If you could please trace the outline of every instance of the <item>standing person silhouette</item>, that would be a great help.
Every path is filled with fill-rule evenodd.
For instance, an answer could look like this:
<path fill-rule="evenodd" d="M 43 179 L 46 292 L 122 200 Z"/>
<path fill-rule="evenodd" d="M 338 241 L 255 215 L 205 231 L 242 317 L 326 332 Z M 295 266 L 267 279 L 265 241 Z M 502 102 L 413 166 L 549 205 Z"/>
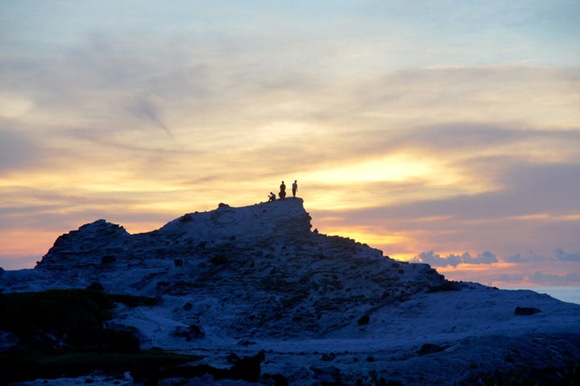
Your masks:
<path fill-rule="evenodd" d="M 285 188 L 286 190 L 286 187 L 284 182 L 283 180 L 280 186 L 280 190 L 279 195 L 280 199 L 284 199 L 286 195 Z"/>
<path fill-rule="evenodd" d="M 292 185 L 292 192 L 294 199 L 296 196 L 297 189 L 298 187 L 297 180 L 296 179 Z"/>

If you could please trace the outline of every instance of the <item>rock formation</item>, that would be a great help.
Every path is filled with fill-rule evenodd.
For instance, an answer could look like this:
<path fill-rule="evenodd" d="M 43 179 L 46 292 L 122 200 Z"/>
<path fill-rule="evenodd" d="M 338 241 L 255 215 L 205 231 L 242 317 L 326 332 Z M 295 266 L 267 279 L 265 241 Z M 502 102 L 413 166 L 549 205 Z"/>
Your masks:
<path fill-rule="evenodd" d="M 344 237 L 324 235 L 311 230 L 310 218 L 301 199 L 288 199 L 238 208 L 222 204 L 214 211 L 187 214 L 150 233 L 130 234 L 122 227 L 100 219 L 61 236 L 33 270 L 0 271 L 0 293 L 18 297 L 17 292 L 38 292 L 53 289 L 90 289 L 85 296 L 100 294 L 117 303 L 103 323 L 106 332 L 136 335 L 141 349 L 177 350 L 204 359 L 176 368 L 142 368 L 131 373 L 132 379 L 164 377 L 200 378 L 200 385 L 229 377 L 271 384 L 403 384 L 408 385 L 511 384 L 514 379 L 521 384 L 558 385 L 575 379 L 580 361 L 580 307 L 529 291 L 500 290 L 475 283 L 450 282 L 426 264 L 410 264 L 390 259 L 378 250 Z M 19 343 L 7 326 L 0 334 L 0 353 Z"/>
<path fill-rule="evenodd" d="M 302 199 L 289 199 L 235 209 L 222 203 L 215 211 L 187 214 L 150 233 L 131 235 L 120 226 L 99 220 L 59 237 L 36 268 L 56 276 L 69 287 L 86 287 L 97 280 L 107 291 L 150 295 L 186 296 L 191 307 L 180 311 L 182 319 L 194 319 L 204 325 L 217 324 L 229 334 L 248 336 L 289 336 L 306 331 L 316 336 L 358 320 L 363 315 L 375 308 L 401 301 L 412 295 L 443 284 L 446 280 L 426 264 L 406 264 L 383 256 L 382 252 L 347 238 L 325 235 L 311 231 L 310 215 L 304 210 Z"/>

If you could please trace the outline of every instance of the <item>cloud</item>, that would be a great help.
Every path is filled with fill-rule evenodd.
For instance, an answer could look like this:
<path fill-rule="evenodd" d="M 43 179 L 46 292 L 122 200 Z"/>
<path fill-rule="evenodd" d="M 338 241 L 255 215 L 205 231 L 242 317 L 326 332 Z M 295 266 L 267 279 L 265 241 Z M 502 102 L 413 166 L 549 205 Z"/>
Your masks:
<path fill-rule="evenodd" d="M 474 257 L 472 257 L 468 254 L 464 254 L 463 262 L 467 264 L 492 264 L 498 262 L 498 259 L 496 255 L 488 251 L 486 251 Z"/>
<path fill-rule="evenodd" d="M 328 136 L 324 151 L 340 149 L 341 160 L 333 159 L 339 164 L 352 164 L 352 158 L 385 159 L 383 169 L 388 170 L 390 160 L 394 155 L 403 154 L 407 156 L 406 162 L 411 165 L 423 165 L 429 168 L 429 174 L 408 181 L 416 184 L 425 183 L 424 189 L 415 189 L 413 193 L 438 191 L 437 200 L 425 200 L 387 209 L 408 214 L 429 209 L 450 212 L 462 217 L 494 216 L 511 212 L 514 216 L 523 213 L 536 212 L 546 205 L 568 207 L 576 200 L 573 192 L 580 187 L 580 166 L 575 155 L 580 143 L 580 130 L 545 130 L 523 127 L 519 124 L 458 122 L 441 125 L 408 127 L 396 130 L 367 129 L 357 133 L 341 133 L 348 138 L 348 148 L 343 149 L 335 143 L 332 135 Z M 377 169 L 377 179 L 383 178 L 382 190 L 375 189 L 378 198 L 391 195 L 391 182 L 386 171 L 382 176 Z M 427 216 L 441 215 L 441 211 L 427 214 Z"/>
<path fill-rule="evenodd" d="M 473 257 L 467 252 L 460 255 L 452 254 L 445 256 L 436 253 L 432 250 L 420 253 L 412 261 L 426 263 L 435 266 L 442 267 L 446 267 L 450 266 L 455 267 L 460 264 L 491 264 L 501 262 L 521 264 L 533 264 L 545 262 L 564 261 L 575 262 L 580 261 L 580 252 L 569 253 L 558 247 L 554 252 L 554 256 L 542 256 L 530 250 L 524 254 L 517 253 L 512 255 L 504 256 L 498 256 L 492 252 L 486 251 Z"/>
<path fill-rule="evenodd" d="M 319 158 L 332 157 L 333 162 L 347 162 L 363 153 L 367 155 L 406 150 L 459 152 L 480 149 L 484 146 L 504 146 L 526 138 L 527 134 L 490 122 L 525 121 L 522 111 L 536 111 L 545 105 L 526 98 L 528 109 L 514 107 L 513 102 L 523 98 L 496 103 L 492 120 L 482 108 L 491 105 L 480 100 L 498 87 L 523 93 L 521 82 L 542 89 L 539 93 L 559 102 L 551 105 L 550 115 L 569 118 L 571 107 L 562 103 L 560 84 L 575 84 L 573 71 L 522 67 L 496 68 L 411 69 L 373 76 L 368 82 L 364 78 L 339 76 L 329 69 L 341 67 L 337 58 L 330 63 L 309 62 L 309 66 L 297 67 L 295 59 L 309 49 L 308 41 L 284 45 L 284 51 L 270 49 L 276 42 L 267 42 L 259 48 L 251 46 L 242 36 L 218 36 L 201 39 L 184 34 L 146 39 L 149 44 L 135 44 L 134 37 L 100 33 L 84 37 L 79 45 L 42 57 L 15 56 L 7 58 L 3 69 L 13 91 L 35 97 L 37 114 L 61 113 L 61 121 L 73 122 L 77 126 L 126 128 L 133 126 L 127 119 L 127 114 L 149 121 L 176 134 L 176 127 L 186 127 L 199 138 L 223 135 L 252 137 L 263 130 L 278 131 L 274 123 L 289 122 L 306 128 L 302 134 L 307 140 L 299 143 L 306 151 L 311 143 L 323 137 L 328 149 Z M 521 115 L 513 117 L 514 110 Z M 344 146 L 347 137 L 349 146 Z"/>
<path fill-rule="evenodd" d="M 561 248 L 556 248 L 553 253 L 553 255 L 540 255 L 532 251 L 529 251 L 522 255 L 519 253 L 512 255 L 501 257 L 501 261 L 513 263 L 533 263 L 555 261 L 561 261 L 576 262 L 580 261 L 580 252 L 567 252 Z"/>
<path fill-rule="evenodd" d="M 11 130 L 0 127 L 0 175 L 10 171 L 30 169 L 40 165 L 47 161 L 45 151 L 26 135 L 13 129 Z M 13 126 L 10 124 L 3 124 L 8 127 Z M 0 125 L 2 125 L 3 121 L 0 121 Z"/>
<path fill-rule="evenodd" d="M 158 111 L 158 109 L 155 105 L 150 99 L 144 98 L 136 98 L 128 107 L 130 112 L 138 118 L 142 119 L 146 121 L 150 121 L 165 131 L 167 135 L 171 138 L 173 138 L 173 134 L 169 129 L 163 122 Z"/>
<path fill-rule="evenodd" d="M 565 261 L 569 261 L 580 262 L 580 251 L 576 252 L 573 252 L 569 253 L 560 248 L 559 248 L 555 250 L 554 254 L 556 259 L 558 260 Z"/>
<path fill-rule="evenodd" d="M 472 256 L 467 252 L 460 255 L 450 254 L 447 256 L 442 256 L 436 253 L 432 250 L 423 252 L 416 256 L 412 261 L 419 263 L 426 263 L 435 267 L 446 267 L 450 266 L 455 267 L 461 264 L 492 264 L 498 262 L 497 256 L 492 253 L 487 251 L 477 255 L 478 256 Z"/>
<path fill-rule="evenodd" d="M 467 177 L 463 183 L 460 179 L 450 186 L 437 184 L 437 173 L 433 181 L 418 179 L 407 185 L 387 181 L 363 188 L 365 203 L 381 203 L 371 208 L 349 208 L 339 212 L 344 222 L 358 226 L 367 224 L 382 225 L 386 232 L 416 234 L 416 249 L 423 250 L 430 248 L 471 251 L 491 248 L 507 258 L 532 260 L 531 256 L 515 256 L 514 251 L 530 248 L 544 255 L 557 246 L 574 249 L 578 249 L 578 200 L 577 193 L 580 189 L 580 164 L 569 162 L 563 163 L 529 163 L 515 157 L 483 158 L 477 161 L 461 163 L 456 166 Z M 469 187 L 475 184 L 489 189 L 481 192 L 462 191 L 462 183 Z M 353 190 L 350 197 L 362 196 L 358 189 Z M 393 198 L 392 203 L 382 198 Z M 373 194 L 368 198 L 367 190 Z M 395 253 L 386 249 L 387 254 Z"/>
<path fill-rule="evenodd" d="M 420 263 L 424 263 L 428 264 L 432 266 L 439 267 L 453 266 L 454 267 L 461 263 L 461 256 L 457 255 L 449 255 L 445 257 L 435 253 L 434 254 L 434 250 L 423 252 L 413 258 L 412 262 Z"/>
<path fill-rule="evenodd" d="M 525 275 L 523 274 L 494 274 L 496 275 L 491 275 L 487 277 L 486 276 L 486 280 L 495 282 L 510 283 L 520 283 L 524 281 L 525 279 Z"/>
<path fill-rule="evenodd" d="M 517 253 L 512 255 L 500 257 L 502 261 L 510 263 L 535 263 L 550 260 L 543 256 L 537 254 L 532 251 L 527 251 L 524 255 Z"/>
<path fill-rule="evenodd" d="M 547 285 L 580 285 L 580 274 L 576 273 L 569 273 L 565 275 L 559 274 L 545 274 L 540 271 L 535 271 L 528 279 L 529 281 L 536 284 Z"/>
<path fill-rule="evenodd" d="M 133 227 L 140 223 L 147 227 L 140 226 L 138 231 L 148 231 L 186 212 L 188 208 L 186 204 L 182 204 L 181 209 L 169 214 L 152 203 L 164 199 L 175 200 L 181 193 L 166 192 L 160 193 L 137 186 L 131 191 L 115 193 L 108 190 L 104 192 L 88 192 L 84 189 L 73 187 L 66 189 L 61 189 L 21 187 L 3 187 L 2 192 L 3 201 L 0 207 L 0 232 L 7 232 L 13 229 L 48 230 L 53 231 L 66 231 L 77 228 L 83 224 L 101 218 Z"/>

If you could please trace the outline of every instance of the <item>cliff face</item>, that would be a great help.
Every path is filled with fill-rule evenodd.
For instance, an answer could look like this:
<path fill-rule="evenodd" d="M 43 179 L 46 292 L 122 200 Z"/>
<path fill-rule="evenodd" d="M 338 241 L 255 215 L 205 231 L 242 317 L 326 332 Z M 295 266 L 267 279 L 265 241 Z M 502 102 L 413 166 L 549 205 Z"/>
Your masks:
<path fill-rule="evenodd" d="M 311 231 L 310 217 L 305 210 L 301 199 L 287 199 L 236 209 L 220 203 L 219 208 L 210 212 L 187 214 L 150 233 L 130 235 L 122 227 L 100 220 L 59 237 L 35 269 L 49 273 L 68 286 L 85 287 L 94 282 L 100 282 L 108 291 L 156 296 L 161 295 L 183 298 L 188 305 L 175 313 L 179 320 L 193 320 L 202 326 L 209 324 L 221 326 L 226 334 L 241 334 L 251 336 L 289 336 L 306 331 L 316 336 L 351 323 L 376 308 L 402 301 L 413 295 L 443 285 L 445 279 L 427 265 L 401 263 L 383 256 L 381 251 L 343 237 L 322 235 Z"/>

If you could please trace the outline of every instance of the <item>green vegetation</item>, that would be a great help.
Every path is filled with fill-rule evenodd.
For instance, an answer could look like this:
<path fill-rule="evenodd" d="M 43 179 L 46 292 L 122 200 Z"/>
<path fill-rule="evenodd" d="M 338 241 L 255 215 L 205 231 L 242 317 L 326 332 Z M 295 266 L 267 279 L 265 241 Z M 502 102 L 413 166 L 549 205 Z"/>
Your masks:
<path fill-rule="evenodd" d="M 102 291 L 82 290 L 51 290 L 43 292 L 19 293 L 0 294 L 0 329 L 13 332 L 25 343 L 30 343 L 35 334 L 39 330 L 56 334 L 57 337 L 75 328 L 98 328 L 103 322 L 112 318 L 115 305 L 112 299 Z"/>
<path fill-rule="evenodd" d="M 55 352 L 49 353 L 26 348 L 8 351 L 0 354 L 0 361 L 5 369 L 2 376 L 6 382 L 15 382 L 47 378 L 72 377 L 86 375 L 98 370 L 108 374 L 121 374 L 127 371 L 141 373 L 155 371 L 161 368 L 166 368 L 190 362 L 200 360 L 198 356 L 184 355 L 158 350 L 148 350 L 133 354 L 111 353 L 81 352 L 72 350 L 59 353 Z"/>
<path fill-rule="evenodd" d="M 159 300 L 156 298 L 147 297 L 143 296 L 139 296 L 120 294 L 108 294 L 107 297 L 112 301 L 116 303 L 121 303 L 129 307 L 149 306 L 153 306 L 159 304 Z"/>
<path fill-rule="evenodd" d="M 52 290 L 41 292 L 19 293 L 0 294 L 0 329 L 12 332 L 28 343 L 29 339 L 36 331 L 41 330 L 55 334 L 58 336 L 76 329 L 83 329 L 100 328 L 103 322 L 109 320 L 113 317 L 113 312 L 116 303 L 122 303 L 130 307 L 149 306 L 158 304 L 157 299 L 139 296 L 108 294 L 102 291 L 73 289 L 66 289 L 62 290 Z"/>
<path fill-rule="evenodd" d="M 514 369 L 510 371 L 480 374 L 467 382 L 470 384 L 475 384 L 487 386 L 526 386 L 549 385 L 577 385 L 580 378 L 580 361 L 563 367 L 529 368 L 524 370 L 520 369 Z"/>
<path fill-rule="evenodd" d="M 97 290 L 51 290 L 42 292 L 0 294 L 0 330 L 10 332 L 19 337 L 20 344 L 16 347 L 0 353 L 0 361 L 4 368 L 2 375 L 5 381 L 13 382 L 43 378 L 86 375 L 96 370 L 112 373 L 122 373 L 126 371 L 141 372 L 181 364 L 200 359 L 196 357 L 176 354 L 159 350 L 141 351 L 139 339 L 132 329 L 112 330 L 104 327 L 104 322 L 112 318 L 116 303 L 122 303 L 130 307 L 157 305 L 157 299 L 124 295 L 113 295 Z"/>

